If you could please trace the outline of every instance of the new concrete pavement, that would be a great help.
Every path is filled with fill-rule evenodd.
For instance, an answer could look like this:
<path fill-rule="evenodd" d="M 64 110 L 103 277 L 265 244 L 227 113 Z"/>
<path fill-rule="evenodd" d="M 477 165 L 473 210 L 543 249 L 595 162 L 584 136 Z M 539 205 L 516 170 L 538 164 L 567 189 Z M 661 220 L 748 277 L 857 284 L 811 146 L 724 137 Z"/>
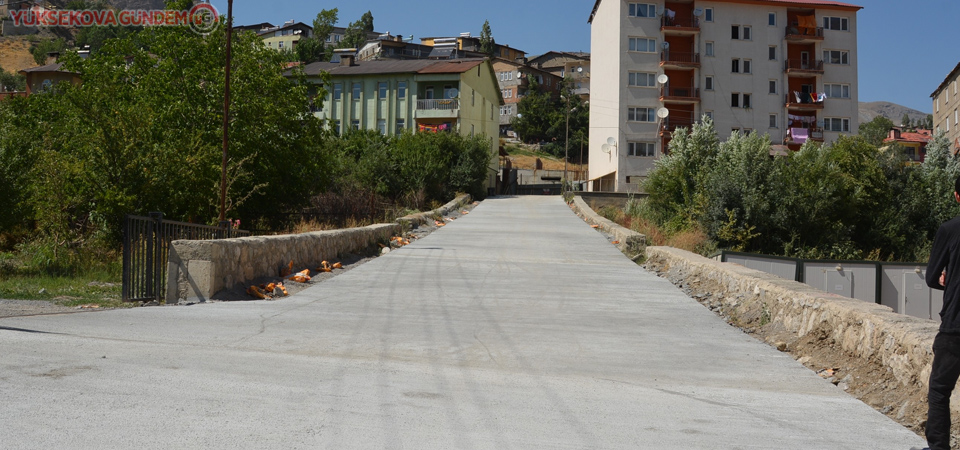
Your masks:
<path fill-rule="evenodd" d="M 0 319 L 0 448 L 47 449 L 85 448 L 416 449 L 906 449 L 924 440 L 819 377 L 789 357 L 731 327 L 669 283 L 629 261 L 601 235 L 577 218 L 557 196 L 486 199 L 468 215 L 418 241 L 284 300 L 223 303 Z"/>

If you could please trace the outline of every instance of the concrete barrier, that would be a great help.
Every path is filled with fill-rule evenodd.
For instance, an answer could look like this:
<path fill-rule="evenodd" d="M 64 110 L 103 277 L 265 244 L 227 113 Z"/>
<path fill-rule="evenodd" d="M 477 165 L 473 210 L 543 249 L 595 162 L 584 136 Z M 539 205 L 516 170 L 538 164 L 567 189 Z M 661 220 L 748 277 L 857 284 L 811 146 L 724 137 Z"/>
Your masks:
<path fill-rule="evenodd" d="M 262 236 L 214 240 L 180 240 L 172 242 L 168 262 L 166 299 L 168 304 L 184 301 L 207 301 L 223 289 L 243 288 L 244 283 L 259 277 L 278 275 L 280 269 L 293 260 L 297 268 L 318 266 L 321 261 L 339 258 L 342 254 L 359 252 L 378 242 L 385 242 L 402 231 L 398 223 L 370 225 L 366 227 L 275 236 Z"/>
<path fill-rule="evenodd" d="M 703 303 L 706 296 L 710 302 L 721 302 L 718 306 L 730 323 L 750 332 L 765 328 L 797 341 L 817 339 L 817 345 L 831 347 L 834 354 L 850 358 L 850 364 L 861 368 L 860 373 L 875 372 L 877 377 L 892 376 L 897 382 L 897 386 L 873 386 L 870 402 L 857 393 L 853 394 L 880 410 L 891 409 L 896 420 L 909 415 L 903 410 L 910 410 L 915 418 L 926 418 L 925 400 L 933 354 L 931 345 L 939 327 L 934 321 L 898 314 L 888 307 L 845 297 L 818 290 L 805 284 L 732 263 L 723 263 L 682 250 L 666 247 L 647 247 L 645 266 L 674 282 Z M 789 350 L 797 359 L 813 357 L 791 344 Z M 917 429 L 923 427 L 919 419 L 912 421 L 904 419 L 900 422 Z M 952 404 L 954 417 L 960 415 L 959 406 L 955 400 Z"/>
<path fill-rule="evenodd" d="M 618 242 L 617 247 L 629 257 L 633 258 L 639 255 L 641 255 L 646 244 L 645 236 L 642 234 L 619 225 L 599 215 L 588 206 L 580 196 L 574 196 L 571 203 L 571 207 L 577 215 L 584 219 L 588 224 L 595 225 L 600 229 L 607 233 L 613 235 Z"/>
<path fill-rule="evenodd" d="M 430 223 L 436 218 L 440 217 L 460 208 L 471 201 L 472 197 L 468 194 L 462 194 L 441 207 L 430 211 L 412 214 L 397 219 L 397 223 L 401 224 L 406 229 L 411 229 L 416 228 L 420 225 Z"/>

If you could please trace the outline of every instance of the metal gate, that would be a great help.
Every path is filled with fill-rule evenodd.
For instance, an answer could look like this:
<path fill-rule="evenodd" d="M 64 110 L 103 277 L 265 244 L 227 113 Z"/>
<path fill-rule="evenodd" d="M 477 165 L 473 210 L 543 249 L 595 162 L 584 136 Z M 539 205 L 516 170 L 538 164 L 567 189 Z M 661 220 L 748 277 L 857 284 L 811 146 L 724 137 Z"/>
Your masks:
<path fill-rule="evenodd" d="M 161 212 L 151 212 L 148 217 L 131 215 L 126 215 L 123 232 L 122 300 L 126 302 L 139 301 L 163 301 L 165 294 L 167 260 L 170 243 L 175 240 L 195 240 L 218 239 L 249 236 L 249 231 L 232 229 L 228 222 L 224 222 L 222 227 L 209 226 L 164 220 Z"/>

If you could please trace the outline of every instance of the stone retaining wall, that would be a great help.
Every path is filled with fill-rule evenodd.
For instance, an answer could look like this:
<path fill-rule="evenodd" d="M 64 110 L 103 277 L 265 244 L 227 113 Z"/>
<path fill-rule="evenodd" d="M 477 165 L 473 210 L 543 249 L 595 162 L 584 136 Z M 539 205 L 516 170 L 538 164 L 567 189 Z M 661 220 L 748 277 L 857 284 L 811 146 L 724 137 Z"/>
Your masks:
<path fill-rule="evenodd" d="M 625 228 L 599 215 L 588 206 L 580 196 L 574 196 L 570 205 L 576 214 L 585 220 L 588 224 L 595 225 L 601 230 L 614 236 L 618 242 L 617 247 L 628 256 L 632 258 L 641 254 L 646 243 L 644 235 L 635 231 Z"/>
<path fill-rule="evenodd" d="M 440 217 L 460 208 L 464 205 L 472 200 L 470 194 L 462 194 L 441 207 L 430 211 L 412 214 L 397 219 L 397 222 L 407 229 L 417 228 L 419 225 L 429 223 L 436 218 Z"/>
<path fill-rule="evenodd" d="M 324 260 L 334 260 L 347 253 L 357 253 L 380 241 L 384 243 L 401 232 L 401 224 L 378 224 L 365 227 L 287 235 L 250 237 L 214 240 L 180 240 L 172 242 L 169 254 L 166 303 L 177 303 L 181 301 L 206 301 L 222 290 L 238 288 L 242 291 L 246 282 L 263 276 L 277 276 L 281 268 L 293 260 L 296 267 L 316 267 Z"/>
<path fill-rule="evenodd" d="M 925 401 L 932 359 L 932 343 L 939 326 L 933 321 L 895 313 L 889 307 L 820 291 L 804 284 L 731 263 L 723 263 L 685 251 L 668 247 L 646 247 L 646 268 L 674 281 L 697 298 L 709 296 L 720 301 L 725 313 L 734 318 L 730 322 L 747 329 L 769 327 L 797 338 L 819 336 L 839 354 L 861 361 L 862 365 L 877 364 L 899 382 L 899 386 L 889 389 L 915 392 L 913 402 Z M 914 405 L 919 414 L 925 415 L 925 405 Z M 952 402 L 955 418 L 960 412 L 957 402 Z"/>

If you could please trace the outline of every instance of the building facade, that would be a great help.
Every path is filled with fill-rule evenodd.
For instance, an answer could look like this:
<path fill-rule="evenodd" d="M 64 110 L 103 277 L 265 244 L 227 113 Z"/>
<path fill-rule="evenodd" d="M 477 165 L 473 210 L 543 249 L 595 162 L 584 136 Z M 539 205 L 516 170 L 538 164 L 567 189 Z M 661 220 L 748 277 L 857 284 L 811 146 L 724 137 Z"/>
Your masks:
<path fill-rule="evenodd" d="M 830 142 L 845 134 L 855 134 L 858 128 L 857 55 L 857 12 L 863 7 L 829 0 L 702 0 L 652 1 L 597 0 L 591 15 L 591 63 L 596 81 L 590 85 L 590 187 L 594 191 L 636 192 L 658 157 L 668 150 L 672 133 L 679 127 L 688 128 L 704 116 L 711 117 L 721 140 L 736 132 L 756 132 L 769 135 L 772 143 L 795 150 L 808 140 Z"/>
<path fill-rule="evenodd" d="M 494 187 L 497 168 L 499 109 L 503 104 L 490 59 L 426 60 L 385 60 L 356 62 L 352 51 L 340 55 L 339 63 L 317 62 L 303 67 L 308 81 L 317 84 L 322 83 L 321 73 L 330 73 L 330 85 L 323 85 L 327 96 L 321 101 L 315 101 L 315 115 L 322 119 L 336 132 L 341 133 L 349 128 L 375 130 L 388 135 L 394 135 L 406 132 L 454 132 L 465 136 L 484 135 L 490 142 L 490 174 L 487 187 Z"/>
<path fill-rule="evenodd" d="M 556 97 L 560 96 L 561 78 L 554 74 L 533 68 L 515 60 L 510 60 L 495 58 L 492 62 L 503 101 L 499 111 L 499 120 L 500 136 L 517 137 L 512 130 L 512 122 L 518 113 L 518 104 L 521 98 L 526 95 L 530 85 L 530 80 L 534 79 L 540 85 L 540 89 L 550 93 Z"/>
<path fill-rule="evenodd" d="M 958 64 L 931 95 L 933 102 L 933 127 L 935 131 L 944 132 L 951 145 L 952 154 L 960 153 L 960 111 L 960 95 L 958 95 L 958 78 L 960 78 L 960 64 Z"/>

